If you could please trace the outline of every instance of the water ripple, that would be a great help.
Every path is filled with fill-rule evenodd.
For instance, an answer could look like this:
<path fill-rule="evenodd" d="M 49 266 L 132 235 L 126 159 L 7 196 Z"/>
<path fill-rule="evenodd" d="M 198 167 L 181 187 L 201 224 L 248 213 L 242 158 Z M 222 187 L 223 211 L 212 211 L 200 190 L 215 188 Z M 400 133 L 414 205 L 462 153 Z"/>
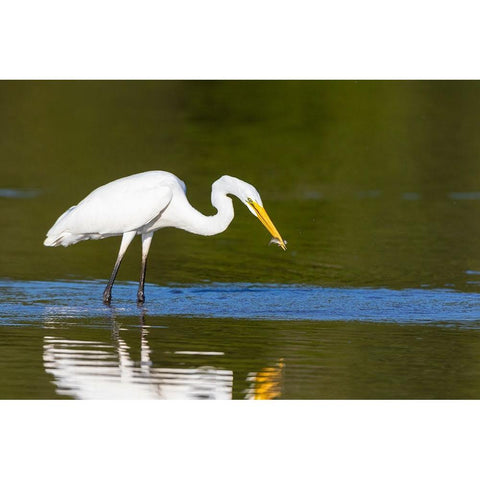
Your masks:
<path fill-rule="evenodd" d="M 0 198 L 16 198 L 14 199 L 23 198 L 34 198 L 40 194 L 39 190 L 35 189 L 28 189 L 0 188 Z"/>
<path fill-rule="evenodd" d="M 144 307 L 138 307 L 135 302 L 136 287 L 133 282 L 115 284 L 111 308 L 101 302 L 104 281 L 21 281 L 1 280 L 0 287 L 2 297 L 1 324 L 8 324 L 46 317 L 63 318 L 83 318 L 115 315 L 122 316 L 143 314 L 165 316 L 289 320 L 314 320 L 373 321 L 411 323 L 434 322 L 471 322 L 480 320 L 480 293 L 468 293 L 447 289 L 413 289 L 395 290 L 384 288 L 324 288 L 316 286 L 283 284 L 279 285 L 237 283 L 219 283 L 204 285 L 186 285 L 164 286 L 148 284 L 146 288 L 147 301 Z"/>

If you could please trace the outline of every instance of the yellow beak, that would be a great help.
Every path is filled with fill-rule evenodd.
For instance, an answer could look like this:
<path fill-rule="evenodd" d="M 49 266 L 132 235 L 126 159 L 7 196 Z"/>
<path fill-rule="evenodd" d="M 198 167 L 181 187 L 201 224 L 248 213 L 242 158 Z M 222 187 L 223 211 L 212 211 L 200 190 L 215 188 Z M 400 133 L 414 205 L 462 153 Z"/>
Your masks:
<path fill-rule="evenodd" d="M 258 218 L 276 241 L 275 241 L 283 250 L 287 250 L 285 241 L 284 241 L 263 207 L 254 201 L 252 200 L 248 200 L 248 203 L 253 209 L 257 215 Z"/>

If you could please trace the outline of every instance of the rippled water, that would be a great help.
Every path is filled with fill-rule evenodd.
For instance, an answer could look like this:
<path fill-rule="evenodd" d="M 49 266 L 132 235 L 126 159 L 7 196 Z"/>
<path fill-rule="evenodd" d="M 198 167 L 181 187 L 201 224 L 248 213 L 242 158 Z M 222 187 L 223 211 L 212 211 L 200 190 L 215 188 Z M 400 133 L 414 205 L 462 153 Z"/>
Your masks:
<path fill-rule="evenodd" d="M 160 286 L 147 284 L 148 301 L 144 306 L 138 307 L 134 301 L 137 283 L 115 284 L 115 297 L 111 306 L 106 306 L 99 301 L 107 280 L 100 282 L 87 281 L 79 282 L 40 282 L 0 281 L 3 303 L 0 318 L 4 325 L 16 324 L 37 316 L 41 318 L 51 316 L 57 319 L 117 315 L 182 316 L 190 317 L 263 319 L 278 320 L 310 320 L 373 321 L 403 323 L 443 323 L 475 327 L 480 318 L 480 293 L 466 293 L 445 289 L 413 289 L 395 290 L 383 288 L 326 288 L 304 285 L 232 284 L 220 284 Z"/>
<path fill-rule="evenodd" d="M 1 82 L 0 87 L 0 207 L 0 398 L 463 398 L 480 398 L 480 175 L 478 122 L 480 82 Z M 186 182 L 189 199 L 200 211 L 211 215 L 210 184 L 223 174 L 235 175 L 257 186 L 270 217 L 288 242 L 287 252 L 268 245 L 269 235 L 241 204 L 235 200 L 235 218 L 228 230 L 217 237 L 200 237 L 170 228 L 155 234 L 149 256 L 145 305 L 140 309 L 135 303 L 140 254 L 139 241 L 133 241 L 122 264 L 109 308 L 100 299 L 119 247 L 119 238 L 84 242 L 68 248 L 46 248 L 42 245 L 45 233 L 61 213 L 101 184 L 129 174 L 156 169 L 172 171 Z"/>

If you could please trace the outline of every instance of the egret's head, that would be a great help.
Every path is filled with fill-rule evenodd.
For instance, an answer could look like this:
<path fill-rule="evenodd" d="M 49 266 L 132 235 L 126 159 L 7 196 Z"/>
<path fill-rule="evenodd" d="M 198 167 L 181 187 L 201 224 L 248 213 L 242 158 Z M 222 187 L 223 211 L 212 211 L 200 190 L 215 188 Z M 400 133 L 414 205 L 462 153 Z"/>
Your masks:
<path fill-rule="evenodd" d="M 286 250 L 286 241 L 284 241 L 265 210 L 259 193 L 254 186 L 235 177 L 225 175 L 219 179 L 223 184 L 228 192 L 233 194 L 239 198 L 247 207 L 253 215 L 257 217 L 273 237 L 274 243 L 276 243 L 284 250 Z"/>

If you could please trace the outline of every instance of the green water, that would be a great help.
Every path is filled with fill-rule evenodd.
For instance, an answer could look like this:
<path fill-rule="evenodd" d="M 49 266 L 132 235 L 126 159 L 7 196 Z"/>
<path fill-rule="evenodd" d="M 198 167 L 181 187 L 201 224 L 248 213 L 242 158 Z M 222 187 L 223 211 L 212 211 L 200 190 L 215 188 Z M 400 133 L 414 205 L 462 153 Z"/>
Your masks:
<path fill-rule="evenodd" d="M 479 398 L 480 240 L 480 82 L 177 82 L 0 82 L 0 224 L 2 232 L 0 255 L 0 373 L 0 398 L 180 398 Z M 269 235 L 239 202 L 235 202 L 235 218 L 227 232 L 215 237 L 200 237 L 172 229 L 156 232 L 150 252 L 145 312 L 135 311 L 136 281 L 139 275 L 140 243 L 137 239 L 129 248 L 113 291 L 113 311 L 102 309 L 101 290 L 112 269 L 120 239 L 84 242 L 65 249 L 43 247 L 44 235 L 59 215 L 95 188 L 113 179 L 147 170 L 169 170 L 185 181 L 191 205 L 211 215 L 210 184 L 224 173 L 240 177 L 258 188 L 268 213 L 289 245 L 286 252 L 268 244 Z"/>

